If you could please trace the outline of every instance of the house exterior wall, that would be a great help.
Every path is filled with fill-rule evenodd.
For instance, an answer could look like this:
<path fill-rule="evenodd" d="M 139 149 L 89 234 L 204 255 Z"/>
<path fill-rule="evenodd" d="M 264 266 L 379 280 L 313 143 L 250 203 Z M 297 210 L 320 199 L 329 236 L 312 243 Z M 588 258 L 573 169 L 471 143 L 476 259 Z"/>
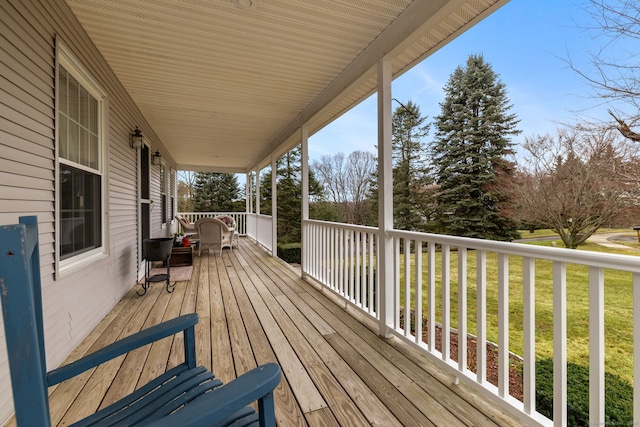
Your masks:
<path fill-rule="evenodd" d="M 138 254 L 138 191 L 137 152 L 129 146 L 129 135 L 136 125 L 142 130 L 151 152 L 162 151 L 160 143 L 129 96 L 63 1 L 59 0 L 3 0 L 0 4 L 0 224 L 16 223 L 20 215 L 37 215 L 39 220 L 45 333 L 48 370 L 55 368 L 137 281 L 139 269 Z M 56 162 L 55 139 L 55 88 L 56 40 L 60 41 L 107 94 L 107 140 L 105 216 L 108 226 L 105 256 L 85 267 L 61 276 L 56 273 L 55 196 Z M 13 405 L 4 334 L 4 328 L 0 326 L 0 425 L 13 413 Z M 151 235 L 155 237 L 169 235 L 174 225 L 162 229 L 160 206 L 159 166 L 151 165 L 151 198 L 157 202 L 151 213 Z M 168 162 L 167 171 L 176 166 Z"/>

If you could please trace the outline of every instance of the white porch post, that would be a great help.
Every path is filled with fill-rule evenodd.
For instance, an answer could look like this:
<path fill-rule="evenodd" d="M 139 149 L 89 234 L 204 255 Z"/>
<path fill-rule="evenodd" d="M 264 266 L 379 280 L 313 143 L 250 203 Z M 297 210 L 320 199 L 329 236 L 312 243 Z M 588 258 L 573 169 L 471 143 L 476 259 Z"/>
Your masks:
<path fill-rule="evenodd" d="M 272 151 L 271 156 L 271 165 L 272 169 L 271 174 L 272 196 L 272 238 L 272 256 L 277 258 L 277 183 L 276 179 L 277 175 L 277 160 L 276 156 Z"/>
<path fill-rule="evenodd" d="M 394 278 L 393 253 L 393 243 L 392 238 L 386 236 L 386 231 L 393 229 L 393 193 L 392 170 L 392 145 L 391 94 L 391 63 L 389 59 L 383 58 L 377 63 L 378 97 L 378 198 L 379 203 L 378 214 L 378 261 L 377 265 L 379 285 L 378 307 L 379 313 L 379 335 L 388 336 L 388 325 L 392 323 L 393 315 L 393 282 Z"/>
<path fill-rule="evenodd" d="M 244 175 L 246 175 L 245 180 L 246 178 L 245 185 L 245 212 L 247 213 L 251 213 L 251 201 L 250 201 L 252 196 L 251 183 L 251 173 L 249 172 Z"/>
<path fill-rule="evenodd" d="M 301 256 L 302 260 L 301 277 L 305 279 L 307 264 L 306 259 L 307 247 L 308 243 L 305 233 L 305 221 L 309 219 L 309 178 L 308 155 L 308 128 L 305 123 L 301 128 L 301 171 L 302 177 L 301 201 L 302 205 L 301 214 L 302 233 L 301 236 Z"/>
<path fill-rule="evenodd" d="M 260 179 L 259 179 L 261 170 L 260 172 L 259 168 L 256 173 L 256 182 L 255 186 L 256 190 L 255 193 L 256 215 L 260 215 L 261 211 L 260 198 Z"/>

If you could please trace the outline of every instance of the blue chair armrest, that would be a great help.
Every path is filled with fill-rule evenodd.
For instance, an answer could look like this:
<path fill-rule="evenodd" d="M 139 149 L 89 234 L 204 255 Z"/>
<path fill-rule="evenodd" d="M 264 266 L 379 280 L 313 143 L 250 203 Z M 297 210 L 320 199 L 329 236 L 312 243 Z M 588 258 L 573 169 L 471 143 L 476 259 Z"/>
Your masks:
<path fill-rule="evenodd" d="M 125 354 L 135 349 L 180 332 L 192 329 L 190 335 L 194 335 L 193 330 L 195 325 L 198 321 L 198 315 L 194 313 L 178 317 L 154 326 L 124 338 L 97 351 L 64 366 L 51 371 L 47 373 L 47 385 L 51 386 L 66 380 L 121 355 Z"/>
<path fill-rule="evenodd" d="M 281 371 L 279 365 L 274 363 L 269 363 L 258 367 L 246 373 L 232 381 L 211 391 L 191 402 L 181 409 L 167 416 L 148 425 L 150 427 L 172 427 L 179 426 L 184 427 L 211 426 L 223 420 L 253 402 L 257 400 L 259 405 L 260 426 L 275 426 L 275 418 L 273 402 L 273 391 L 281 379 Z"/>

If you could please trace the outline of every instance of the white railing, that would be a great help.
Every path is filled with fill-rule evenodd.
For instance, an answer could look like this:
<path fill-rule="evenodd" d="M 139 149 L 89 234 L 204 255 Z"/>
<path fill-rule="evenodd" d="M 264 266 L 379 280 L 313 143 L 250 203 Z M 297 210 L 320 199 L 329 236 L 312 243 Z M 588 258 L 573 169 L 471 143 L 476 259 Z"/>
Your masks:
<path fill-rule="evenodd" d="M 236 229 L 241 236 L 247 235 L 247 212 L 180 212 L 176 214 L 184 217 L 187 221 L 191 223 L 195 223 L 199 219 L 205 217 L 215 217 L 221 215 L 229 215 L 235 220 L 236 224 Z"/>
<path fill-rule="evenodd" d="M 305 273 L 318 281 L 357 307 L 377 318 L 376 283 L 375 265 L 377 242 L 377 232 L 376 228 L 315 221 L 306 221 L 304 229 L 303 265 L 307 266 Z"/>
<path fill-rule="evenodd" d="M 272 220 L 272 216 L 250 213 L 246 213 L 246 228 L 247 236 L 253 239 L 270 251 L 273 251 L 274 246 L 273 241 Z"/>
<path fill-rule="evenodd" d="M 581 267 L 587 271 L 584 286 L 588 286 L 588 336 L 571 337 L 589 342 L 589 365 L 590 425 L 605 425 L 604 400 L 605 345 L 604 340 L 604 305 L 605 269 L 629 272 L 634 290 L 640 285 L 640 263 L 637 257 L 420 233 L 393 230 L 385 236 L 392 238 L 394 249 L 394 282 L 385 286 L 393 295 L 394 306 L 385 308 L 393 313 L 391 324 L 387 325 L 391 333 L 414 346 L 453 375 L 490 397 L 496 404 L 533 425 L 546 426 L 565 426 L 567 422 L 567 266 L 572 272 Z M 304 222 L 303 272 L 379 321 L 378 298 L 380 291 L 376 272 L 377 229 L 310 220 Z M 536 310 L 550 310 L 553 320 L 554 406 L 553 421 L 536 411 Z M 510 334 L 521 338 L 521 352 L 523 383 L 522 402 L 510 395 L 509 383 L 511 351 Z M 452 337 L 475 337 L 477 363 L 474 372 L 467 367 L 467 339 L 457 339 L 457 354 L 451 354 Z M 487 380 L 487 343 L 497 349 L 497 386 Z M 536 301 L 536 286 L 552 286 L 552 301 Z M 634 342 L 640 342 L 640 315 L 636 315 L 632 322 Z M 640 419 L 640 392 L 634 394 L 634 426 Z M 536 276 L 536 266 L 547 262 L 551 277 Z M 640 364 L 634 363 L 634 390 L 640 390 Z M 634 292 L 633 311 L 640 314 L 640 292 Z M 640 361 L 640 344 L 633 347 L 633 361 Z M 497 302 L 495 311 L 487 312 L 487 298 Z M 569 286 L 580 286 L 573 277 Z M 471 321 L 477 325 L 471 331 L 468 325 Z M 510 303 L 521 308 L 510 310 Z"/>

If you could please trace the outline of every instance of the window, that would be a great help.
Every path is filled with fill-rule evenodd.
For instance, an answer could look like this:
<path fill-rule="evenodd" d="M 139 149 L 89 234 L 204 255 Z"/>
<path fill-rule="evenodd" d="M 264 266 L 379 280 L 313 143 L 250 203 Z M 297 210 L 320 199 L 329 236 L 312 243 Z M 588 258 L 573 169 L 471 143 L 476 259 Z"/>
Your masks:
<path fill-rule="evenodd" d="M 170 179 L 170 216 L 173 222 L 173 219 L 177 214 L 175 202 L 176 196 L 176 171 L 172 169 L 171 168 Z"/>
<path fill-rule="evenodd" d="M 58 177 L 58 207 L 57 211 L 58 229 L 58 254 L 61 267 L 67 265 L 71 259 L 85 259 L 88 255 L 97 251 L 102 255 L 103 239 L 103 194 L 104 180 L 103 165 L 103 138 L 101 131 L 103 124 L 104 96 L 64 49 L 60 46 L 58 61 L 57 89 L 58 103 L 57 107 L 58 139 L 57 143 Z"/>
<path fill-rule="evenodd" d="M 167 182 L 166 169 L 164 164 L 160 164 L 160 182 L 161 204 L 161 211 L 162 221 L 161 221 L 163 225 L 167 223 Z"/>

